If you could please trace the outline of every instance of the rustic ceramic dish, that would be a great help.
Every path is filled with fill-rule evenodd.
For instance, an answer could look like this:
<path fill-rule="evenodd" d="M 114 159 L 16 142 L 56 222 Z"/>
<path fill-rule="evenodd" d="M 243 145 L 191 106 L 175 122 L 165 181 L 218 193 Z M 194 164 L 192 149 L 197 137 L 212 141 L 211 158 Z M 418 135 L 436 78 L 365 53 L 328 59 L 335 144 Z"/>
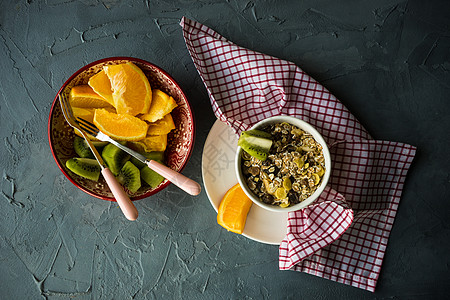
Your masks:
<path fill-rule="evenodd" d="M 96 182 L 81 177 L 73 173 L 66 168 L 65 164 L 68 159 L 76 155 L 73 149 L 74 132 L 64 119 L 58 99 L 59 92 L 68 95 L 72 86 L 83 84 L 87 84 L 90 77 L 101 71 L 104 65 L 119 64 L 121 63 L 132 62 L 136 65 L 144 72 L 148 79 L 152 89 L 159 89 L 173 97 L 178 105 L 172 112 L 172 115 L 176 128 L 169 133 L 168 140 L 168 145 L 165 154 L 165 164 L 171 168 L 179 172 L 184 168 L 191 154 L 194 141 L 194 124 L 193 115 L 187 98 L 180 87 L 172 77 L 166 72 L 157 66 L 153 64 L 140 59 L 125 57 L 114 57 L 112 58 L 106 58 L 92 63 L 83 67 L 72 75 L 62 86 L 54 98 L 50 113 L 48 124 L 48 137 L 52 154 L 58 166 L 65 176 L 76 186 L 88 194 L 103 200 L 115 201 L 107 185 L 103 178 Z M 144 184 L 136 193 L 129 195 L 132 200 L 143 199 L 160 191 L 166 187 L 171 182 L 164 180 L 160 185 L 153 189 Z"/>

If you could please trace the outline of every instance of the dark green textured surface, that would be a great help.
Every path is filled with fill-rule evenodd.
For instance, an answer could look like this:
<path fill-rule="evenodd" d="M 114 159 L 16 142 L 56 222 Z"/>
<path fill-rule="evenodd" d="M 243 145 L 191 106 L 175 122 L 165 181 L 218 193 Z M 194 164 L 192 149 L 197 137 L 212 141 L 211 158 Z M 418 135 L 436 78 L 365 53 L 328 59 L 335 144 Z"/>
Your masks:
<path fill-rule="evenodd" d="M 0 203 L 0 299 L 351 299 L 446 299 L 450 273 L 450 162 L 448 152 L 450 145 L 450 1 L 141 1 L 49 0 L 45 1 L 1 1 L 0 6 L 0 168 L 2 173 Z M 47 121 L 51 103 L 62 83 L 83 65 L 109 56 L 131 56 L 149 61 L 165 69 L 178 81 L 190 100 L 196 117 L 196 145 L 192 156 L 183 173 L 201 183 L 201 155 L 206 136 L 215 120 L 205 88 L 194 66 L 184 43 L 179 22 L 182 16 L 201 22 L 239 45 L 294 62 L 324 85 L 344 103 L 376 139 L 404 142 L 418 147 L 417 155 L 410 170 L 387 249 L 376 291 L 372 293 L 302 273 L 278 270 L 278 247 L 261 244 L 226 231 L 217 225 L 215 212 L 204 191 L 198 197 L 191 197 L 172 185 L 159 194 L 136 202 L 140 215 L 137 222 L 128 222 L 113 203 L 95 199 L 80 191 L 62 175 L 51 155 L 47 137 Z"/>

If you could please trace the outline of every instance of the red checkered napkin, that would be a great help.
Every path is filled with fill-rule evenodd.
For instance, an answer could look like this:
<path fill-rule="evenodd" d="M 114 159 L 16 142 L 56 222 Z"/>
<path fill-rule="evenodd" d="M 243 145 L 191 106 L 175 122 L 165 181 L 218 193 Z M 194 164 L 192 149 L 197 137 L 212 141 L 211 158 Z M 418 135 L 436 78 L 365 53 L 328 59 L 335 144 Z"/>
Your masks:
<path fill-rule="evenodd" d="M 286 236 L 279 248 L 279 269 L 290 269 L 304 272 L 371 291 L 375 289 L 390 232 L 398 206 L 406 175 L 415 154 L 415 147 L 397 142 L 373 140 L 357 119 L 325 88 L 292 63 L 239 47 L 202 24 L 183 18 L 181 24 L 186 44 L 196 67 L 207 89 L 215 115 L 221 120 L 229 124 L 237 134 L 259 121 L 273 115 L 290 115 L 307 121 L 320 132 L 329 146 L 332 158 L 332 172 L 329 183 L 325 191 L 314 205 L 300 211 L 289 213 Z"/>
<path fill-rule="evenodd" d="M 318 250 L 337 240 L 349 227 L 352 223 L 353 217 L 353 211 L 347 204 L 343 196 L 334 190 L 327 186 L 318 199 L 311 205 L 297 212 L 288 214 L 287 235 L 283 242 L 283 253 L 280 257 L 280 266 L 286 269 L 295 265 Z"/>

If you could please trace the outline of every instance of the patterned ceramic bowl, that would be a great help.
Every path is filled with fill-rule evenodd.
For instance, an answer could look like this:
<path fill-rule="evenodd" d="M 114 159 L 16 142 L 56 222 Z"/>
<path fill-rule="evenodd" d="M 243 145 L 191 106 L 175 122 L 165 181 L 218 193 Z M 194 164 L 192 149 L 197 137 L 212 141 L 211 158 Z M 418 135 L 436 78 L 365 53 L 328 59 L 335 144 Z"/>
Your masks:
<path fill-rule="evenodd" d="M 159 89 L 170 95 L 174 98 L 178 105 L 172 112 L 172 115 L 176 128 L 169 133 L 167 148 L 165 152 L 165 164 L 171 168 L 179 172 L 184 168 L 191 154 L 194 141 L 194 124 L 193 115 L 187 98 L 179 86 L 169 74 L 157 66 L 153 64 L 140 59 L 125 57 L 115 57 L 99 60 L 85 66 L 73 74 L 63 85 L 56 95 L 51 108 L 48 125 L 48 136 L 51 149 L 54 158 L 58 166 L 65 176 L 75 185 L 80 189 L 88 194 L 100 199 L 114 201 L 115 200 L 106 183 L 102 177 L 96 182 L 80 177 L 66 168 L 65 164 L 67 160 L 76 155 L 73 149 L 73 141 L 75 135 L 72 128 L 66 122 L 62 113 L 58 98 L 59 93 L 68 94 L 73 86 L 87 83 L 90 77 L 101 71 L 103 66 L 108 65 L 132 62 L 140 68 L 146 75 L 151 85 L 152 89 Z M 130 196 L 132 200 L 136 200 L 145 198 L 158 192 L 165 188 L 171 182 L 164 180 L 160 185 L 153 189 L 146 185 L 144 185 L 135 193 Z"/>

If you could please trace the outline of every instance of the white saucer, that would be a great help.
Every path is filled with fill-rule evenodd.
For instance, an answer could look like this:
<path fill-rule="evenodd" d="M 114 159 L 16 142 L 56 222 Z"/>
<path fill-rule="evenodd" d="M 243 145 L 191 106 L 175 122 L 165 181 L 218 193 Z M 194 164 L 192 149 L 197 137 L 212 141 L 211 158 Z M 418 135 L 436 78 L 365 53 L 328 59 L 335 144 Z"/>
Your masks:
<path fill-rule="evenodd" d="M 209 199 L 216 212 L 223 197 L 228 190 L 237 183 L 235 171 L 235 156 L 238 138 L 229 126 L 218 119 L 213 125 L 209 133 L 204 146 L 202 157 L 202 173 L 205 189 Z M 243 234 L 246 237 L 259 242 L 268 244 L 279 245 L 285 236 L 287 223 L 288 213 L 271 212 L 253 204 L 247 217 L 246 223 Z"/>

